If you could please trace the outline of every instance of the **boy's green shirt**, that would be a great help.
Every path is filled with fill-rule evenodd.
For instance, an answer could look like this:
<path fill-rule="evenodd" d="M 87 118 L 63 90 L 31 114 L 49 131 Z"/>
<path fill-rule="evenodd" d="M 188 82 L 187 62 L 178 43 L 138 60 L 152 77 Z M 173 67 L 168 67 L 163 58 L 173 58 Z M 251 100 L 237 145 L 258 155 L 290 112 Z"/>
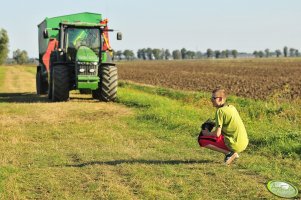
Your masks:
<path fill-rule="evenodd" d="M 232 105 L 224 105 L 224 106 L 217 109 L 215 118 L 217 127 L 221 127 L 222 129 L 222 133 L 224 136 L 225 143 L 231 150 L 235 152 L 239 152 L 244 151 L 248 144 L 248 138 L 246 130 L 244 125 L 238 112 L 234 106 Z"/>

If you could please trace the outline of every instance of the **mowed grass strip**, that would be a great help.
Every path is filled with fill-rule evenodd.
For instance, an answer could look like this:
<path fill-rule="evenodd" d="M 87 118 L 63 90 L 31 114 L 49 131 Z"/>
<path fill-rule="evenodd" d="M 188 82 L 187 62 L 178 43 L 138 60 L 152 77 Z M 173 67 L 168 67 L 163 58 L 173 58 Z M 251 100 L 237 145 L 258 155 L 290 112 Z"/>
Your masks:
<path fill-rule="evenodd" d="M 191 98 L 182 102 L 181 93 L 160 89 L 160 95 L 144 91 L 153 89 L 143 87 L 139 89 L 126 84 L 118 88 L 118 103 L 104 103 L 92 100 L 88 95 L 80 95 L 72 93 L 70 102 L 58 103 L 49 103 L 45 97 L 34 97 L 34 88 L 29 86 L 28 90 L 14 91 L 13 95 L 9 96 L 10 91 L 5 90 L 6 97 L 0 96 L 0 148 L 1 152 L 0 165 L 0 190 L 2 199 L 261 199 L 274 199 L 273 195 L 268 192 L 265 185 L 270 178 L 290 180 L 299 187 L 300 173 L 300 159 L 295 159 L 263 154 L 261 150 L 256 151 L 256 147 L 251 147 L 254 152 L 248 151 L 242 154 L 240 160 L 230 168 L 223 165 L 223 155 L 199 148 L 196 139 L 198 133 L 199 123 L 212 113 L 213 109 L 209 108 L 210 104 L 206 102 L 206 94 L 199 95 L 199 99 L 206 104 L 202 107 L 198 107 L 198 102 Z M 28 71 L 20 68 L 20 76 Z M 30 93 L 20 98 L 19 94 Z M 30 79 L 34 82 L 34 73 Z"/>
<path fill-rule="evenodd" d="M 6 68 L 4 66 L 0 66 L 0 90 L 2 88 L 4 80 L 5 72 L 6 72 Z"/>
<path fill-rule="evenodd" d="M 17 92 L 22 92 L 35 91 L 35 81 L 32 80 L 32 72 L 31 72 L 25 69 L 32 69 L 32 67 L 11 66 L 3 66 L 0 68 L 4 68 L 0 71 L 4 70 L 5 71 L 5 75 L 2 80 L 2 87 L 0 91 L 3 93 L 4 92 L 14 93 Z"/>

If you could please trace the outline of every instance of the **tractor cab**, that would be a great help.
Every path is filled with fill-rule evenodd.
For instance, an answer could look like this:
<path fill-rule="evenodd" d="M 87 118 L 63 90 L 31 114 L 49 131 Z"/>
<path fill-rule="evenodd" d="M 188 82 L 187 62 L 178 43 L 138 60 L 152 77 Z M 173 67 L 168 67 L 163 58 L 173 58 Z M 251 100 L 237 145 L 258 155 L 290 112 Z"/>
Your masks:
<path fill-rule="evenodd" d="M 65 37 L 64 35 L 65 41 L 64 48 L 66 51 L 66 59 L 67 61 L 76 62 L 99 62 L 98 58 L 101 52 L 101 33 L 100 28 L 96 28 L 94 27 L 90 28 L 86 27 L 67 27 L 65 30 Z"/>

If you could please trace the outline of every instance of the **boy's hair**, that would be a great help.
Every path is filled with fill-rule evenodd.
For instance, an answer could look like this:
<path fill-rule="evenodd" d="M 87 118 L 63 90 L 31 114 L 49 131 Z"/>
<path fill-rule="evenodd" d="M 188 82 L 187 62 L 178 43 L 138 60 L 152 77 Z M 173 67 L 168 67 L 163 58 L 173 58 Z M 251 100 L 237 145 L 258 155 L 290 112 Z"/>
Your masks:
<path fill-rule="evenodd" d="M 214 94 L 217 94 L 217 96 L 222 97 L 224 99 L 228 98 L 227 97 L 227 95 L 225 89 L 219 88 L 215 89 L 211 92 Z"/>

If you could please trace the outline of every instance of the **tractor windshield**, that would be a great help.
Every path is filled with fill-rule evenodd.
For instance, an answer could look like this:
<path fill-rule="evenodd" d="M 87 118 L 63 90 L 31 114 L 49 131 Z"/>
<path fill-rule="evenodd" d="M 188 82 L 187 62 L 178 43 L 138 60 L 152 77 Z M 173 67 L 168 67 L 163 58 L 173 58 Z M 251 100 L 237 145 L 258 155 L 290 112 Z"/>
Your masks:
<path fill-rule="evenodd" d="M 66 31 L 66 42 L 67 56 L 68 60 L 73 61 L 75 61 L 76 54 L 78 49 L 82 46 L 84 46 L 90 48 L 97 55 L 99 55 L 100 47 L 101 43 L 100 38 L 100 29 L 98 28 L 73 28 L 69 27 Z"/>

